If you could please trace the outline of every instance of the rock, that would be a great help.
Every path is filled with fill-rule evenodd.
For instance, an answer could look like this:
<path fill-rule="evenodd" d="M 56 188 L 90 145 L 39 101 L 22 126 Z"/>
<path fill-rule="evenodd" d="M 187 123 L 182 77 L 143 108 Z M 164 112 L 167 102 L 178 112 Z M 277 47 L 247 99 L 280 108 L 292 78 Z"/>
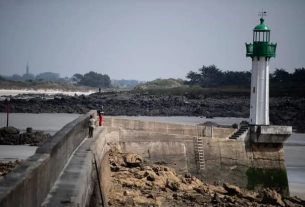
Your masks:
<path fill-rule="evenodd" d="M 146 174 L 146 170 L 145 172 L 141 171 L 140 172 L 136 172 L 134 173 L 134 177 L 138 179 L 141 179 L 147 176 Z"/>
<path fill-rule="evenodd" d="M 16 167 L 20 164 L 20 161 L 16 160 L 15 162 L 10 161 L 8 162 L 0 162 L 0 176 L 4 176 L 8 174 L 10 172 Z"/>
<path fill-rule="evenodd" d="M 224 188 L 224 187 L 216 185 L 209 185 L 208 190 L 208 191 L 213 192 L 215 192 L 221 194 L 227 194 L 228 193 Z"/>
<path fill-rule="evenodd" d="M 181 178 L 181 182 L 185 184 L 189 184 L 193 181 L 189 178 L 183 178 L 185 177 Z"/>
<path fill-rule="evenodd" d="M 178 198 L 178 197 L 177 193 L 173 193 L 173 198 L 177 200 Z"/>
<path fill-rule="evenodd" d="M 288 200 L 296 204 L 301 204 L 299 205 L 305 206 L 305 200 L 303 200 L 299 198 L 294 196 L 294 197 L 285 198 Z"/>
<path fill-rule="evenodd" d="M 110 168 L 112 172 L 116 172 L 120 171 L 120 167 L 119 166 L 115 166 L 111 165 Z"/>
<path fill-rule="evenodd" d="M 9 126 L 10 127 L 4 127 L 0 129 L 0 133 L 3 135 L 9 134 L 10 135 L 20 134 L 18 133 L 20 132 L 17 128 L 13 127 Z"/>
<path fill-rule="evenodd" d="M 136 154 L 127 154 L 124 158 L 125 164 L 126 162 L 127 167 L 136 167 L 140 166 L 143 162 L 143 160 L 141 156 Z"/>
<path fill-rule="evenodd" d="M 196 198 L 194 194 L 190 193 L 184 193 L 182 196 L 183 199 L 190 201 L 192 201 L 192 202 L 196 200 Z"/>
<path fill-rule="evenodd" d="M 32 133 L 33 132 L 33 128 L 31 127 L 27 127 L 26 130 L 27 133 Z"/>
<path fill-rule="evenodd" d="M 146 178 L 148 181 L 155 181 L 155 176 L 152 172 L 150 173 L 149 174 Z"/>
<path fill-rule="evenodd" d="M 27 144 L 33 146 L 38 146 L 43 144 L 50 136 L 49 134 L 44 133 L 40 131 L 37 131 L 29 133 L 28 132 L 22 133 L 20 134 L 18 129 L 17 129 L 13 127 L 5 127 L 0 129 L 0 144 L 5 145 L 22 145 Z"/>
<path fill-rule="evenodd" d="M 134 183 L 130 181 L 125 180 L 122 182 L 122 186 L 125 187 L 132 188 L 134 185 Z"/>
<path fill-rule="evenodd" d="M 294 203 L 287 199 L 283 199 L 285 200 L 283 201 L 285 204 L 285 206 L 292 207 L 299 207 L 303 206 L 295 203 Z"/>
<path fill-rule="evenodd" d="M 258 201 L 257 197 L 257 193 L 243 193 L 240 197 L 244 198 L 252 202 L 254 201 Z"/>
<path fill-rule="evenodd" d="M 150 193 L 151 194 L 149 194 L 145 197 L 153 199 L 156 197 L 154 195 Z"/>
<path fill-rule="evenodd" d="M 167 187 L 173 191 L 175 191 L 179 190 L 180 184 L 178 182 L 171 180 L 167 179 L 166 182 L 166 187 Z"/>
<path fill-rule="evenodd" d="M 221 201 L 217 193 L 215 193 L 212 199 L 212 203 L 214 204 L 218 204 L 222 202 Z"/>
<path fill-rule="evenodd" d="M 225 183 L 224 182 L 223 186 L 225 190 L 226 190 L 229 195 L 240 195 L 242 193 L 239 187 L 235 186 L 236 185 L 232 185 Z"/>
<path fill-rule="evenodd" d="M 208 193 L 208 189 L 207 186 L 201 186 L 199 187 L 195 187 L 194 190 L 199 193 L 201 194 L 205 194 Z"/>
<path fill-rule="evenodd" d="M 183 176 L 186 178 L 192 178 L 192 175 L 189 173 L 187 173 Z"/>
<path fill-rule="evenodd" d="M 182 95 L 149 95 L 149 93 L 132 91 L 128 92 L 97 93 L 86 96 L 71 97 L 62 95 L 46 100 L 40 97 L 36 98 L 18 99 L 18 101 L 14 101 L 14 112 L 33 113 L 54 113 L 58 112 L 67 113 L 85 113 L 94 108 L 100 108 L 102 104 L 105 106 L 104 111 L 109 115 L 148 115 L 152 116 L 169 115 L 191 116 L 224 117 L 247 117 L 249 114 L 249 99 L 248 94 L 243 93 L 231 94 L 219 92 L 210 94 L 209 97 L 197 94 L 193 95 L 188 94 Z M 274 97 L 270 99 L 270 122 L 277 125 L 291 125 L 300 132 L 305 131 L 304 118 L 304 97 L 287 98 L 283 97 Z M 3 113 L 6 107 L 0 107 Z M 0 101 L 0 106 L 5 104 Z"/>
<path fill-rule="evenodd" d="M 281 201 L 281 196 L 274 191 L 269 190 L 259 195 L 253 191 L 241 190 L 238 186 L 232 185 L 226 183 L 222 186 L 203 183 L 201 180 L 189 174 L 183 175 L 176 173 L 174 169 L 164 166 L 155 165 L 147 166 L 149 163 L 143 162 L 140 167 L 128 168 L 120 166 L 120 171 L 111 173 L 112 185 L 110 192 L 108 196 L 111 201 L 111 205 L 116 207 L 131 206 L 192 206 L 196 207 L 203 206 L 227 206 L 234 207 L 253 206 L 257 207 L 274 206 L 293 206 L 297 207 L 302 206 L 303 200 L 296 198 L 286 198 Z M 124 160 L 127 155 L 118 152 L 114 153 L 113 150 L 109 155 L 109 160 L 116 166 L 116 162 L 121 160 L 127 165 Z"/>
<path fill-rule="evenodd" d="M 143 166 L 141 170 L 150 171 L 152 170 L 152 167 L 148 166 L 144 166 L 144 168 Z"/>
<path fill-rule="evenodd" d="M 263 194 L 262 197 L 262 202 L 268 204 L 276 205 L 279 206 L 285 206 L 284 202 L 282 200 L 282 196 L 274 190 L 268 189 L 264 189 L 262 193 Z"/>

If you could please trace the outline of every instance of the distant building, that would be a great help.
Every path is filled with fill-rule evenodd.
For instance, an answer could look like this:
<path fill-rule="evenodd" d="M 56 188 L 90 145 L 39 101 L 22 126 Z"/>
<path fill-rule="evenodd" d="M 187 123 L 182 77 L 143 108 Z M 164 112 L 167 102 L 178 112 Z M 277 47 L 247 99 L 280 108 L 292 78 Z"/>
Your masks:
<path fill-rule="evenodd" d="M 26 75 L 29 75 L 29 64 L 27 62 L 26 69 Z"/>
<path fill-rule="evenodd" d="M 22 77 L 22 79 L 26 81 L 27 80 L 34 80 L 35 78 L 35 76 L 34 75 L 30 73 L 29 68 L 29 63 L 27 63 L 26 68 L 26 72 Z"/>

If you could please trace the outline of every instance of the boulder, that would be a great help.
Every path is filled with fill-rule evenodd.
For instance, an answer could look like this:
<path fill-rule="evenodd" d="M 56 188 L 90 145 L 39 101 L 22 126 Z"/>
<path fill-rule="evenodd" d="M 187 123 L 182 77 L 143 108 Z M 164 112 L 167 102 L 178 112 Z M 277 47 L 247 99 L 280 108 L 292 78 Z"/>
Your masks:
<path fill-rule="evenodd" d="M 136 167 L 140 166 L 143 162 L 143 158 L 139 155 L 135 154 L 126 154 L 128 155 L 124 156 L 124 162 L 125 162 L 127 167 Z"/>
<path fill-rule="evenodd" d="M 167 179 L 166 182 L 166 187 L 167 187 L 173 191 L 178 191 L 180 186 L 180 183 L 173 180 Z"/>
<path fill-rule="evenodd" d="M 20 131 L 16 128 L 14 127 L 8 126 L 10 127 L 4 127 L 0 129 L 0 133 L 3 135 L 14 135 L 19 134 Z"/>
<path fill-rule="evenodd" d="M 274 190 L 268 189 L 269 188 L 265 189 L 264 189 L 262 193 L 262 201 L 263 203 L 275 205 L 280 206 L 285 206 L 285 204 L 282 199 L 282 196 Z"/>
<path fill-rule="evenodd" d="M 224 183 L 223 186 L 225 190 L 226 190 L 229 195 L 241 195 L 242 193 L 239 187 L 238 186 L 227 184 L 229 183 Z"/>
<path fill-rule="evenodd" d="M 155 181 L 156 177 L 156 174 L 152 172 L 149 172 L 149 173 L 146 178 L 148 181 Z"/>

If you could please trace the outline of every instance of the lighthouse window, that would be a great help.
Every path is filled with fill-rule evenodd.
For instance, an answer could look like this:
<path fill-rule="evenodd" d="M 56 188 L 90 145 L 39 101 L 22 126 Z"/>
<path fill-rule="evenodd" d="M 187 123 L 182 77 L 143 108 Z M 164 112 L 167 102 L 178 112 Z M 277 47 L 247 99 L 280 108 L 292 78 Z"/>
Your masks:
<path fill-rule="evenodd" d="M 253 93 L 255 93 L 255 87 L 253 87 Z"/>

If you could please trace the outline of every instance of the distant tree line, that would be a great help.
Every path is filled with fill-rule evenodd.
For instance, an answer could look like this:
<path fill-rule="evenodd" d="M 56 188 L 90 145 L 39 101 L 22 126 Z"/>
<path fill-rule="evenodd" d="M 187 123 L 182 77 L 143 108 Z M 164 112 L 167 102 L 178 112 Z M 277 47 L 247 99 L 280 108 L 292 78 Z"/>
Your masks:
<path fill-rule="evenodd" d="M 206 66 L 203 65 L 197 72 L 191 71 L 187 74 L 186 78 L 187 78 L 186 84 L 191 85 L 198 85 L 205 88 L 212 87 L 233 86 L 246 87 L 250 87 L 251 81 L 251 73 L 248 71 L 224 71 L 224 72 L 219 69 L 214 65 Z M 292 74 L 283 69 L 277 69 L 272 73 L 270 75 L 270 82 L 272 86 L 278 85 L 280 84 L 287 87 L 292 86 L 305 84 L 305 68 L 297 68 Z"/>
<path fill-rule="evenodd" d="M 23 75 L 13 74 L 15 75 L 5 77 L 5 79 L 15 81 L 43 81 L 41 82 L 48 81 L 63 81 L 68 78 L 61 78 L 59 74 L 58 73 L 48 72 L 44 72 L 37 75 L 36 76 L 30 73 L 28 73 Z"/>
<path fill-rule="evenodd" d="M 303 68 L 296 68 L 294 72 L 292 73 L 290 73 L 283 69 L 276 69 L 271 75 L 271 81 L 274 83 L 297 83 L 295 84 L 301 83 L 305 83 L 305 68 L 301 67 Z"/>
<path fill-rule="evenodd" d="M 58 73 L 48 72 L 41 73 L 35 76 L 35 75 L 29 73 L 21 76 L 17 74 L 15 74 L 11 76 L 0 76 L 0 81 L 6 81 L 4 80 L 23 82 L 32 82 L 36 84 L 40 82 L 53 82 L 71 84 L 79 85 L 83 86 L 96 87 L 103 88 L 107 88 L 111 87 L 111 83 L 110 78 L 109 76 L 105 74 L 101 74 L 91 71 L 83 75 L 78 73 L 75 74 L 70 78 L 67 77 L 62 79 Z"/>
<path fill-rule="evenodd" d="M 91 71 L 90 72 L 83 75 L 78 73 L 74 74 L 72 77 L 73 82 L 79 85 L 94 87 L 103 88 L 107 88 L 111 87 L 111 81 L 109 76 L 105 74 L 101 74 Z"/>

